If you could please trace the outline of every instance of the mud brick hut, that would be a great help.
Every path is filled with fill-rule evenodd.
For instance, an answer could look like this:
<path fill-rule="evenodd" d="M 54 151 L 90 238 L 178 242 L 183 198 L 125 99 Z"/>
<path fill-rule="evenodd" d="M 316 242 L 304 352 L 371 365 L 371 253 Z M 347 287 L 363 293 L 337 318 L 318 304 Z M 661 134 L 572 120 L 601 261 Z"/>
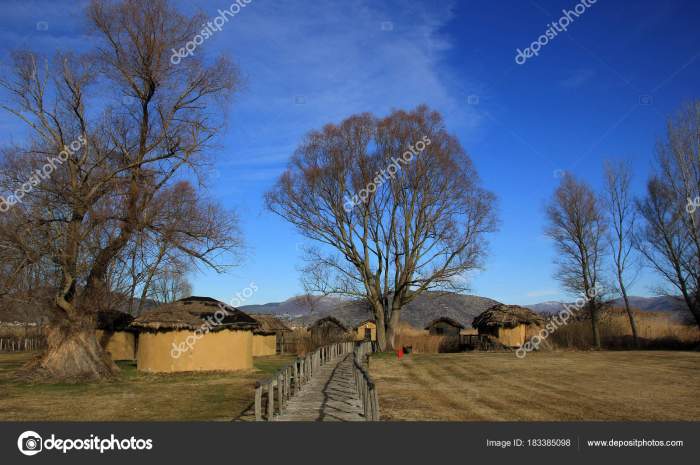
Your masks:
<path fill-rule="evenodd" d="M 136 332 L 130 325 L 135 317 L 123 312 L 114 310 L 105 310 L 97 312 L 96 325 L 96 336 L 102 347 L 108 352 L 113 360 L 135 360 L 137 339 Z"/>
<path fill-rule="evenodd" d="M 462 324 L 455 320 L 448 317 L 440 317 L 430 322 L 425 328 L 429 333 L 430 335 L 445 336 L 451 336 L 458 337 L 461 330 L 465 328 Z"/>
<path fill-rule="evenodd" d="M 139 340 L 137 352 L 137 370 L 148 372 L 215 371 L 233 371 L 253 368 L 253 332 L 260 328 L 260 324 L 244 312 L 209 297 L 197 297 L 193 296 L 168 304 L 161 305 L 134 320 L 131 326 L 139 331 Z"/>
<path fill-rule="evenodd" d="M 502 344 L 509 347 L 520 347 L 526 342 L 528 326 L 540 326 L 544 325 L 544 320 L 541 316 L 526 308 L 514 305 L 496 304 L 474 318 L 472 326 L 478 330 L 479 335 L 487 335 L 495 338 Z"/>
<path fill-rule="evenodd" d="M 325 344 L 335 342 L 339 342 L 348 340 L 352 338 L 348 327 L 337 319 L 331 316 L 327 316 L 316 321 L 309 327 L 309 332 L 313 341 L 318 344 Z"/>
<path fill-rule="evenodd" d="M 355 341 L 377 341 L 376 332 L 377 328 L 375 320 L 365 320 L 354 327 L 355 333 Z"/>
<path fill-rule="evenodd" d="M 272 315 L 255 314 L 250 316 L 260 324 L 260 328 L 254 331 L 253 342 L 253 356 L 260 356 L 273 355 L 290 351 L 288 347 L 292 342 L 292 330 L 288 327 L 278 318 Z"/>

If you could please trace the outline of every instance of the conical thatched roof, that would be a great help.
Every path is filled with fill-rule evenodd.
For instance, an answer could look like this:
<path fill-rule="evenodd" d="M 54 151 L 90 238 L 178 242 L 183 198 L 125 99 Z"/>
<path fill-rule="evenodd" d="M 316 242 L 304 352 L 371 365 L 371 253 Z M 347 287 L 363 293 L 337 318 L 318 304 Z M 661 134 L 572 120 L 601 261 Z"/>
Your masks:
<path fill-rule="evenodd" d="M 428 330 L 433 326 L 436 324 L 443 322 L 461 329 L 464 329 L 464 325 L 463 325 L 457 321 L 451 318 L 442 316 L 431 321 L 428 325 L 426 325 L 425 329 Z"/>
<path fill-rule="evenodd" d="M 336 318 L 332 316 L 327 316 L 325 317 L 317 320 L 308 328 L 310 329 L 314 328 L 326 322 L 330 322 L 337 325 L 338 326 L 344 330 L 347 331 L 348 329 L 346 325 Z"/>
<path fill-rule="evenodd" d="M 496 304 L 474 318 L 472 325 L 475 328 L 498 327 L 512 328 L 521 324 L 530 325 L 544 325 L 544 319 L 536 313 L 524 307 L 514 305 Z"/>
<path fill-rule="evenodd" d="M 253 314 L 249 315 L 256 320 L 260 325 L 260 330 L 267 332 L 287 332 L 292 330 L 284 324 L 281 320 L 273 315 Z"/>
<path fill-rule="evenodd" d="M 206 326 L 210 332 L 225 329 L 248 330 L 258 329 L 261 324 L 244 312 L 214 299 L 207 297 L 192 296 L 172 303 L 160 305 L 137 318 L 132 322 L 131 327 L 139 329 L 156 331 L 161 330 L 196 330 Z"/>

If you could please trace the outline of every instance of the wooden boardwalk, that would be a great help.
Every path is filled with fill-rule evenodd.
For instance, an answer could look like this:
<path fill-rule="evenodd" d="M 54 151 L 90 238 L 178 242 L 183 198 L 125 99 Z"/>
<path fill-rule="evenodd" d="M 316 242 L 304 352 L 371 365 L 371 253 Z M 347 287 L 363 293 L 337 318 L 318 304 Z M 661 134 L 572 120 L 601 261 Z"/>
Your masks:
<path fill-rule="evenodd" d="M 363 407 L 357 392 L 353 376 L 353 353 L 348 353 L 322 366 L 309 382 L 303 386 L 302 390 L 291 398 L 282 415 L 276 418 L 276 421 L 364 421 Z"/>

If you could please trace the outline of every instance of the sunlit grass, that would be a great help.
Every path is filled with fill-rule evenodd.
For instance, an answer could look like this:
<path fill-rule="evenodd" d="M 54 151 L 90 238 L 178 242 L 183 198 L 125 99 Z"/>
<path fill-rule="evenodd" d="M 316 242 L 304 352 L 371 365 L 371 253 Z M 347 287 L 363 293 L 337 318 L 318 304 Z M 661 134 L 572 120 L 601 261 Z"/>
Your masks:
<path fill-rule="evenodd" d="M 71 384 L 29 383 L 16 380 L 13 376 L 19 368 L 31 358 L 31 354 L 0 354 L 0 420 L 20 421 L 53 420 L 92 421 L 231 420 L 239 416 L 253 401 L 255 380 L 264 378 L 292 360 L 291 356 L 256 357 L 254 370 L 232 373 L 218 372 L 200 373 L 148 374 L 138 372 L 134 363 L 118 362 L 121 369 L 119 379 L 101 383 Z"/>

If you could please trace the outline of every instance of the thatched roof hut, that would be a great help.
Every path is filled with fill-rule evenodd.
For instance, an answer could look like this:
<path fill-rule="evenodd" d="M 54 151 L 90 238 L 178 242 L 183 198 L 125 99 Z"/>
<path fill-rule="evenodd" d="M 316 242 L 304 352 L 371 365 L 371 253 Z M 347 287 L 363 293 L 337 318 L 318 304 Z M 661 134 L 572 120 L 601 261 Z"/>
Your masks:
<path fill-rule="evenodd" d="M 208 331 L 213 332 L 228 329 L 248 330 L 259 329 L 261 325 L 255 319 L 238 309 L 212 298 L 193 296 L 171 303 L 161 305 L 145 313 L 134 320 L 131 326 L 142 331 L 197 330 L 208 323 L 213 323 Z"/>
<path fill-rule="evenodd" d="M 496 304 L 474 318 L 472 325 L 476 329 L 492 327 L 514 328 L 519 325 L 540 325 L 544 324 L 544 318 L 527 308 L 515 305 Z"/>
<path fill-rule="evenodd" d="M 529 309 L 515 305 L 496 304 L 473 319 L 472 326 L 478 330 L 480 334 L 484 334 L 496 337 L 500 343 L 512 347 L 519 347 L 523 345 L 526 339 L 528 326 L 539 326 L 544 325 L 545 321 L 541 316 Z"/>
<path fill-rule="evenodd" d="M 253 356 L 267 356 L 288 351 L 286 346 L 289 341 L 292 330 L 285 325 L 280 319 L 272 315 L 254 314 L 250 316 L 255 319 L 260 325 L 258 329 L 254 330 L 253 345 Z"/>
<path fill-rule="evenodd" d="M 444 323 L 449 325 L 460 329 L 464 329 L 464 325 L 453 319 L 448 317 L 443 316 L 435 319 L 426 325 L 425 329 L 428 330 L 432 327 L 436 326 L 440 323 Z"/>
<path fill-rule="evenodd" d="M 292 331 L 286 324 L 277 317 L 273 315 L 263 314 L 251 314 L 250 316 L 257 321 L 260 325 L 260 330 L 266 332 L 271 333 L 288 332 Z"/>
<path fill-rule="evenodd" d="M 309 327 L 309 331 L 313 340 L 318 344 L 324 344 L 343 341 L 348 339 L 350 335 L 348 327 L 338 319 L 332 316 L 327 316 L 317 320 Z"/>
<path fill-rule="evenodd" d="M 464 327 L 461 323 L 451 318 L 444 316 L 432 320 L 424 329 L 428 330 L 430 335 L 449 336 L 458 336 Z"/>
<path fill-rule="evenodd" d="M 326 316 L 315 321 L 309 328 L 309 330 L 330 324 L 336 326 L 340 328 L 344 331 L 348 331 L 348 327 L 338 319 L 332 316 Z"/>
<path fill-rule="evenodd" d="M 161 305 L 137 318 L 132 322 L 131 327 L 140 330 L 137 357 L 138 370 L 155 372 L 228 370 L 252 369 L 253 331 L 260 329 L 260 323 L 242 311 L 212 298 L 192 296 L 172 303 Z"/>

